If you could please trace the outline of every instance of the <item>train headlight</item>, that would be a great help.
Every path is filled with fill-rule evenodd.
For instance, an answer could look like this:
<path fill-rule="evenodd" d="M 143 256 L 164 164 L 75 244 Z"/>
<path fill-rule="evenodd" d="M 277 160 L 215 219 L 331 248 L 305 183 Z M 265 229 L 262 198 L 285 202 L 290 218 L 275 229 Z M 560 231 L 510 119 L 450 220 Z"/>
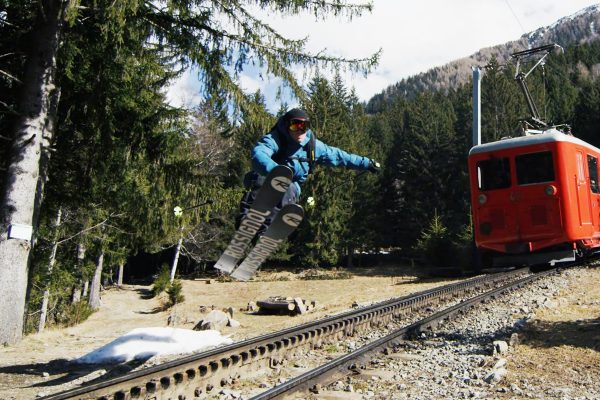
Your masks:
<path fill-rule="evenodd" d="M 553 185 L 548 185 L 545 189 L 545 194 L 549 196 L 553 196 L 557 194 L 557 188 Z"/>
<path fill-rule="evenodd" d="M 487 201 L 487 196 L 484 194 L 480 194 L 478 197 L 478 203 L 481 205 L 485 204 Z"/>

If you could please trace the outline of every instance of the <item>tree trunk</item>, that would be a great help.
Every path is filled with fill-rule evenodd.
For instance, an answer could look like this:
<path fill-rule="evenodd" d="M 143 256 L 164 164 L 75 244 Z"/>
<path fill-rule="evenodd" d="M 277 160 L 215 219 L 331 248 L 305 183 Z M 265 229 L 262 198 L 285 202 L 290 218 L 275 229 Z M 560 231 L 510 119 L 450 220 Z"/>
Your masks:
<path fill-rule="evenodd" d="M 121 261 L 119 264 L 118 275 L 117 281 L 117 285 L 120 289 L 122 287 L 123 281 L 124 264 L 125 263 Z"/>
<path fill-rule="evenodd" d="M 83 283 L 82 294 L 82 298 L 85 298 L 88 294 L 89 284 L 89 280 L 85 280 Z"/>
<path fill-rule="evenodd" d="M 170 279 L 171 284 L 174 280 L 176 272 L 179 257 L 183 239 L 183 237 L 180 237 L 177 244 L 175 253 L 172 264 L 170 278 Z"/>
<path fill-rule="evenodd" d="M 354 266 L 353 262 L 354 248 L 353 246 L 348 246 L 347 251 L 347 263 L 346 267 L 349 268 L 353 268 Z"/>
<path fill-rule="evenodd" d="M 82 235 L 78 242 L 77 249 L 77 266 L 80 272 L 83 268 L 86 251 L 87 250 L 84 241 L 84 235 Z M 83 297 L 87 296 L 87 280 L 82 288 L 82 284 L 81 280 L 75 289 L 74 289 L 73 293 L 72 302 L 73 304 L 80 301 L 82 296 L 82 290 L 83 292 Z"/>
<path fill-rule="evenodd" d="M 40 2 L 40 9 L 35 25 L 31 30 L 31 40 L 23 80 L 23 85 L 18 107 L 20 115 L 14 131 L 9 155 L 11 159 L 6 175 L 5 185 L 0 196 L 0 290 L 0 343 L 14 343 L 22 339 L 23 323 L 27 285 L 29 257 L 33 238 L 32 232 L 37 223 L 37 208 L 41 200 L 43 184 L 40 180 L 40 164 L 44 140 L 49 142 L 53 135 L 52 124 L 48 125 L 52 106 L 51 102 L 55 88 L 56 56 L 58 48 L 64 8 L 66 0 L 45 0 Z"/>
<path fill-rule="evenodd" d="M 60 226 L 62 213 L 62 209 L 59 207 L 54 225 L 55 230 L 53 244 L 49 260 L 48 267 L 48 276 L 45 290 L 43 296 L 43 300 L 41 308 L 40 318 L 38 328 L 38 332 L 42 332 L 44 330 L 46 321 L 48 304 L 50 292 L 48 287 L 50 284 L 52 271 L 56 260 L 58 232 L 58 227 Z"/>
<path fill-rule="evenodd" d="M 72 298 L 71 301 L 73 305 L 81 300 L 81 287 L 78 285 L 73 288 L 72 294 Z"/>
<path fill-rule="evenodd" d="M 80 270 L 83 266 L 84 261 L 86 253 L 86 247 L 83 241 L 83 234 L 78 244 L 77 249 L 77 263 Z"/>
<path fill-rule="evenodd" d="M 90 289 L 90 293 L 88 301 L 88 304 L 92 309 L 96 310 L 100 308 L 100 291 L 102 271 L 103 267 L 104 255 L 104 251 L 101 251 L 100 255 L 98 258 L 96 266 Z"/>

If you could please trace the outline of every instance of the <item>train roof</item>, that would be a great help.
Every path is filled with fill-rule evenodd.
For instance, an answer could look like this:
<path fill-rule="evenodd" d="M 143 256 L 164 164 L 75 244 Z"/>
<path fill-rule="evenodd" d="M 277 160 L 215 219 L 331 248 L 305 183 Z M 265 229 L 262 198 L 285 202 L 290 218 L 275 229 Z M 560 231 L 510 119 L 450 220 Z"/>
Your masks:
<path fill-rule="evenodd" d="M 512 138 L 504 139 L 498 141 L 487 143 L 472 147 L 468 155 L 470 155 L 518 147 L 537 144 L 553 142 L 569 142 L 586 147 L 600 153 L 600 149 L 599 149 L 584 141 L 575 137 L 561 132 L 555 129 L 551 129 L 537 134 Z"/>

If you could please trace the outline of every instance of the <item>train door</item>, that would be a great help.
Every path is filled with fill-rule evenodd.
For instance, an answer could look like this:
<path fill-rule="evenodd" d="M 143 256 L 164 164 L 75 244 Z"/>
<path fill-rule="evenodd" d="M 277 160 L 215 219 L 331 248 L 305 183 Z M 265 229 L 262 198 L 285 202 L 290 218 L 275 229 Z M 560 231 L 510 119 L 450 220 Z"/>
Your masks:
<path fill-rule="evenodd" d="M 476 162 L 477 187 L 481 193 L 475 200 L 477 205 L 475 214 L 476 236 L 478 244 L 488 245 L 495 243 L 504 243 L 518 240 L 518 233 L 515 210 L 512 203 L 509 199 L 509 195 L 512 184 L 510 161 L 509 157 L 492 157 Z"/>
<path fill-rule="evenodd" d="M 577 165 L 576 176 L 577 210 L 579 217 L 580 227 L 589 227 L 592 223 L 590 190 L 587 181 L 585 172 L 586 168 L 584 155 L 581 150 L 576 150 L 576 167 Z"/>
<path fill-rule="evenodd" d="M 548 193 L 547 188 L 556 181 L 555 169 L 552 150 L 515 155 L 515 168 L 517 183 L 514 193 L 521 237 L 525 241 L 536 241 L 551 238 L 561 234 L 562 226 L 559 198 Z"/>
<path fill-rule="evenodd" d="M 588 154 L 587 156 L 588 172 L 591 196 L 591 210 L 592 222 L 597 231 L 600 224 L 600 189 L 598 167 L 598 161 L 597 157 Z"/>

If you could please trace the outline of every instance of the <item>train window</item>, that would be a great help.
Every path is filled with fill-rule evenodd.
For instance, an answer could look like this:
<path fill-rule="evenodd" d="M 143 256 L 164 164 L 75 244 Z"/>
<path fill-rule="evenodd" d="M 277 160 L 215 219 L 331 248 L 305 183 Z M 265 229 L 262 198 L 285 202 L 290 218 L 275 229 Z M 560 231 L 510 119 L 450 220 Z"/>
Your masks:
<path fill-rule="evenodd" d="M 550 182 L 555 179 L 552 152 L 547 151 L 520 155 L 515 157 L 517 180 L 519 185 L 533 184 L 537 183 Z"/>
<path fill-rule="evenodd" d="M 588 164 L 588 168 L 590 180 L 590 186 L 591 192 L 596 194 L 600 193 L 600 189 L 598 181 L 598 161 L 596 157 L 589 155 L 587 156 Z"/>
<path fill-rule="evenodd" d="M 480 190 L 491 190 L 507 188 L 511 186 L 510 169 L 509 158 L 492 158 L 490 159 L 481 161 L 477 163 L 478 177 L 478 185 Z"/>

